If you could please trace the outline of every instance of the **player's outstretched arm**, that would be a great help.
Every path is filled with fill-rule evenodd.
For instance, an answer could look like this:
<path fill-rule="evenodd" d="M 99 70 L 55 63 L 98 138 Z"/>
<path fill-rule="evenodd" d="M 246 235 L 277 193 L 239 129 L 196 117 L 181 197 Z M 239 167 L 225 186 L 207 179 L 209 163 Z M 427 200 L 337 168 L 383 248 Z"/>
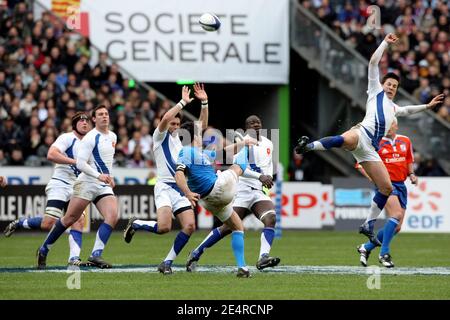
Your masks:
<path fill-rule="evenodd" d="M 398 39 L 396 35 L 391 33 L 385 37 L 385 38 L 376 50 L 372 56 L 369 62 L 369 67 L 368 76 L 369 80 L 375 80 L 379 82 L 379 68 L 378 66 L 381 59 L 385 50 L 388 46 L 390 44 L 395 43 Z"/>
<path fill-rule="evenodd" d="M 438 105 L 442 103 L 443 103 L 445 95 L 444 94 L 440 94 L 435 97 L 427 104 L 417 105 L 413 105 L 401 107 L 396 108 L 396 116 L 405 116 L 417 113 L 423 111 L 427 109 L 432 109 Z"/>
<path fill-rule="evenodd" d="M 76 165 L 76 160 L 68 157 L 63 154 L 56 146 L 51 146 L 48 151 L 47 158 L 48 160 L 58 164 Z"/>
<path fill-rule="evenodd" d="M 201 110 L 200 114 L 199 119 L 202 123 L 202 129 L 205 130 L 208 126 L 208 119 L 209 115 L 208 106 L 208 97 L 206 92 L 204 88 L 204 84 L 202 83 L 195 83 L 194 86 L 194 93 L 195 97 L 201 101 Z"/>
<path fill-rule="evenodd" d="M 190 90 L 187 86 L 183 86 L 182 91 L 182 99 L 173 107 L 166 112 L 161 120 L 158 125 L 158 128 L 159 132 L 163 132 L 168 130 L 169 124 L 169 123 L 185 106 L 191 102 L 192 102 L 193 98 L 190 98 Z"/>

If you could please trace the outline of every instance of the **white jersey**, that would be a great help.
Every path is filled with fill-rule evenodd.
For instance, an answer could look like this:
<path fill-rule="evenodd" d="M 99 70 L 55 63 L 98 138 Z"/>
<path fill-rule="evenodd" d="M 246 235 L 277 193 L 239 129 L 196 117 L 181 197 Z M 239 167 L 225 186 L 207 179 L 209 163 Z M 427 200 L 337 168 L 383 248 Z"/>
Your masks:
<path fill-rule="evenodd" d="M 270 140 L 261 135 L 257 145 L 249 146 L 249 165 L 251 170 L 257 172 L 267 175 L 273 176 L 273 163 L 272 159 L 273 149 L 273 144 Z M 262 191 L 262 183 L 258 180 L 253 178 L 249 178 L 241 176 L 239 179 L 239 185 L 243 184 Z"/>
<path fill-rule="evenodd" d="M 76 159 L 77 155 L 77 151 L 80 144 L 80 140 L 73 132 L 61 134 L 51 146 L 51 147 L 55 147 L 62 153 L 66 156 L 72 159 Z M 53 180 L 58 180 L 72 186 L 76 179 L 81 172 L 77 169 L 75 165 L 61 164 L 56 164 L 52 177 Z"/>
<path fill-rule="evenodd" d="M 363 132 L 368 136 L 374 149 L 378 152 L 380 139 L 386 135 L 391 126 L 395 116 L 401 112 L 401 108 L 388 98 L 378 78 L 378 67 L 376 67 L 375 79 L 372 79 L 369 74 L 368 85 L 368 92 L 367 90 L 368 97 L 366 105 L 366 114 L 361 124 L 363 128 Z M 370 75 L 370 68 L 369 73 Z"/>
<path fill-rule="evenodd" d="M 116 134 L 110 131 L 106 134 L 102 133 L 95 128 L 88 132 L 80 143 L 78 150 L 77 163 L 78 165 L 78 161 L 86 161 L 89 167 L 93 169 L 91 171 L 96 173 L 112 175 L 113 160 L 115 152 L 115 147 L 117 139 Z M 102 182 L 95 177 L 82 172 L 77 179 L 80 181 L 96 182 L 102 185 Z M 83 169 L 79 167 L 79 169 Z"/>
<path fill-rule="evenodd" d="M 174 136 L 167 131 L 160 132 L 158 128 L 156 128 L 153 135 L 153 147 L 154 155 L 156 163 L 158 181 L 172 183 L 176 183 L 174 177 L 176 169 L 176 164 L 178 157 L 179 153 L 183 147 L 180 139 L 178 135 Z"/>

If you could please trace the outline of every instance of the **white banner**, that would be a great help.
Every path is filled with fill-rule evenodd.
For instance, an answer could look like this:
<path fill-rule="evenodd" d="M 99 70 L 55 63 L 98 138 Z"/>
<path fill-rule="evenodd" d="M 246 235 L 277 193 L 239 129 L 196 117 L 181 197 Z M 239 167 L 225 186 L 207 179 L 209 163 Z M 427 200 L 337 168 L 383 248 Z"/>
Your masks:
<path fill-rule="evenodd" d="M 48 167 L 40 167 L 36 168 L 30 167 L 0 167 L 0 176 L 6 176 L 10 185 L 46 185 L 49 181 L 53 172 L 53 167 Z M 123 185 L 145 184 L 148 176 L 151 171 L 156 173 L 156 169 L 126 168 L 119 168 L 113 167 L 113 175 L 117 185 Z"/>
<path fill-rule="evenodd" d="M 406 213 L 401 232 L 450 232 L 450 178 L 430 177 L 420 177 L 418 186 L 412 185 L 408 180 L 406 184 L 408 191 L 408 201 Z"/>
<path fill-rule="evenodd" d="M 81 16 L 89 15 L 87 19 L 79 19 L 80 23 L 88 22 L 89 26 L 80 26 L 89 34 L 91 42 L 104 51 L 140 81 L 171 82 L 184 79 L 213 83 L 260 83 L 283 84 L 288 83 L 289 57 L 289 0 L 232 0 L 222 1 L 200 0 L 127 0 L 99 0 L 91 1 L 81 0 Z M 200 16 L 206 12 L 215 13 L 221 21 L 221 28 L 215 32 L 204 31 L 198 23 Z M 51 7 L 51 0 L 40 1 L 47 7 Z"/>

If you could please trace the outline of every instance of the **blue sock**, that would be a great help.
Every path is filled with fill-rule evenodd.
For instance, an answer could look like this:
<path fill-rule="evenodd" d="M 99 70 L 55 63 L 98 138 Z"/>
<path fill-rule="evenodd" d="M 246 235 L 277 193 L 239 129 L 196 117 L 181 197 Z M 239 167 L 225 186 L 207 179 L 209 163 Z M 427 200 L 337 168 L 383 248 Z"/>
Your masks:
<path fill-rule="evenodd" d="M 79 258 L 82 244 L 82 232 L 75 230 L 71 229 L 70 231 L 69 238 L 69 242 L 70 252 L 69 261 L 72 259 Z"/>
<path fill-rule="evenodd" d="M 171 265 L 173 261 L 181 251 L 184 247 L 190 238 L 190 235 L 187 234 L 182 231 L 180 231 L 177 235 L 175 239 L 174 243 L 169 253 L 165 259 L 164 258 L 164 262 L 168 265 Z"/>
<path fill-rule="evenodd" d="M 192 254 L 196 259 L 200 258 L 206 248 L 209 248 L 219 241 L 224 237 L 220 232 L 219 228 L 214 228 L 208 235 L 204 240 L 197 248 L 193 250 Z"/>
<path fill-rule="evenodd" d="M 366 220 L 369 226 L 369 230 L 373 232 L 374 225 L 376 220 L 385 206 L 386 202 L 389 197 L 383 194 L 378 191 L 376 191 L 376 192 L 371 203 L 370 211 L 369 215 Z"/>
<path fill-rule="evenodd" d="M 91 256 L 95 257 L 97 256 L 101 256 L 105 246 L 112 232 L 112 228 L 109 224 L 103 223 L 102 223 L 99 228 L 97 232 L 96 239 L 93 250 L 92 251 Z"/>
<path fill-rule="evenodd" d="M 380 252 L 381 256 L 390 252 L 390 243 L 392 239 L 395 234 L 395 231 L 400 221 L 395 218 L 389 218 L 384 227 L 383 239 L 382 246 Z"/>
<path fill-rule="evenodd" d="M 260 257 L 264 255 L 268 255 L 270 251 L 273 241 L 275 235 L 275 231 L 274 228 L 265 227 L 263 230 L 261 237 Z"/>
<path fill-rule="evenodd" d="M 364 244 L 364 246 L 367 251 L 371 251 L 372 250 L 376 247 L 372 242 L 368 241 L 368 242 Z M 384 228 L 382 228 L 378 231 L 377 236 L 378 240 L 382 243 L 383 242 L 383 238 Z"/>
<path fill-rule="evenodd" d="M 158 233 L 158 226 L 156 221 L 150 220 L 151 221 L 145 220 L 135 220 L 132 225 L 132 228 L 137 231 L 138 230 L 143 230 L 154 233 Z"/>
<path fill-rule="evenodd" d="M 240 151 L 236 156 L 236 157 L 233 163 L 239 165 L 241 168 L 244 172 L 248 165 L 248 148 L 249 147 L 245 146 Z"/>
<path fill-rule="evenodd" d="M 55 224 L 50 231 L 48 235 L 40 249 L 40 252 L 44 254 L 45 255 L 47 255 L 50 248 L 65 231 L 67 228 L 62 224 L 60 219 L 58 219 Z"/>
<path fill-rule="evenodd" d="M 19 223 L 18 225 L 19 229 L 26 229 L 41 230 L 41 223 L 43 218 L 41 217 L 34 217 L 32 218 L 23 218 L 19 219 Z"/>
<path fill-rule="evenodd" d="M 242 231 L 233 231 L 232 234 L 232 248 L 238 268 L 246 267 L 245 259 L 244 254 L 244 232 Z"/>
<path fill-rule="evenodd" d="M 342 146 L 344 142 L 344 138 L 342 136 L 338 135 L 337 136 L 325 137 L 321 139 L 318 140 L 326 150 L 328 150 L 332 148 L 338 148 Z"/>

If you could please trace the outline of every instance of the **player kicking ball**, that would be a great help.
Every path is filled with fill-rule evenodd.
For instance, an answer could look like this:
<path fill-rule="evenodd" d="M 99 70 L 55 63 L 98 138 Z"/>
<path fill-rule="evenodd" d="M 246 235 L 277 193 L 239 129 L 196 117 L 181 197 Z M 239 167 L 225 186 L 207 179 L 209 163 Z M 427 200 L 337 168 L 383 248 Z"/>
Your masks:
<path fill-rule="evenodd" d="M 256 139 L 257 144 L 248 147 L 249 157 L 249 167 L 245 169 L 245 174 L 253 177 L 240 177 L 237 187 L 237 192 L 232 205 L 234 210 L 242 219 L 247 213 L 251 212 L 264 224 L 264 228 L 261 234 L 261 242 L 259 256 L 256 266 L 259 271 L 269 267 L 273 267 L 279 264 L 280 259 L 269 255 L 275 235 L 275 209 L 271 198 L 264 193 L 263 187 L 271 188 L 273 185 L 273 163 L 272 159 L 273 149 L 273 143 L 268 139 L 260 134 L 262 123 L 259 117 L 252 115 L 247 118 L 245 122 L 245 126 L 248 133 L 245 138 L 251 138 Z M 230 229 L 225 223 L 223 225 L 212 230 L 200 245 L 191 252 L 186 263 L 186 270 L 190 272 L 195 270 L 197 264 L 205 249 L 209 248 L 231 233 Z"/>
<path fill-rule="evenodd" d="M 368 70 L 368 97 L 366 105 L 366 114 L 363 121 L 341 135 L 326 137 L 310 143 L 308 136 L 300 138 L 295 149 L 296 153 L 303 154 L 310 151 L 327 150 L 334 148 L 342 148 L 351 152 L 355 159 L 364 169 L 367 174 L 378 187 L 372 202 L 369 215 L 364 224 L 360 227 L 359 232 L 367 236 L 374 245 L 381 245 L 373 231 L 375 222 L 385 205 L 394 188 L 390 180 L 388 171 L 377 153 L 380 141 L 390 128 L 395 116 L 405 116 L 433 108 L 443 101 L 444 95 L 440 94 L 432 99 L 430 103 L 421 105 L 400 107 L 393 102 L 399 86 L 399 77 L 393 73 L 386 73 L 380 84 L 378 65 L 386 48 L 398 40 L 397 36 L 393 34 L 388 34 L 370 59 Z M 395 228 L 399 223 L 398 219 L 393 218 L 388 221 Z"/>
<path fill-rule="evenodd" d="M 181 128 L 185 130 L 186 134 L 184 137 L 190 144 L 181 150 L 178 158 L 175 179 L 179 187 L 194 207 L 198 202 L 207 210 L 211 212 L 231 230 L 232 234 L 232 248 L 238 268 L 237 277 L 245 278 L 250 276 L 249 270 L 245 262 L 244 253 L 244 227 L 242 221 L 236 212 L 234 211 L 231 203 L 236 192 L 236 186 L 239 176 L 243 175 L 248 163 L 248 147 L 243 148 L 238 154 L 234 164 L 228 170 L 215 172 L 212 163 L 215 157 L 215 151 L 206 150 L 202 149 L 202 143 L 201 130 L 196 128 L 196 125 L 192 122 L 188 122 L 183 124 Z"/>

